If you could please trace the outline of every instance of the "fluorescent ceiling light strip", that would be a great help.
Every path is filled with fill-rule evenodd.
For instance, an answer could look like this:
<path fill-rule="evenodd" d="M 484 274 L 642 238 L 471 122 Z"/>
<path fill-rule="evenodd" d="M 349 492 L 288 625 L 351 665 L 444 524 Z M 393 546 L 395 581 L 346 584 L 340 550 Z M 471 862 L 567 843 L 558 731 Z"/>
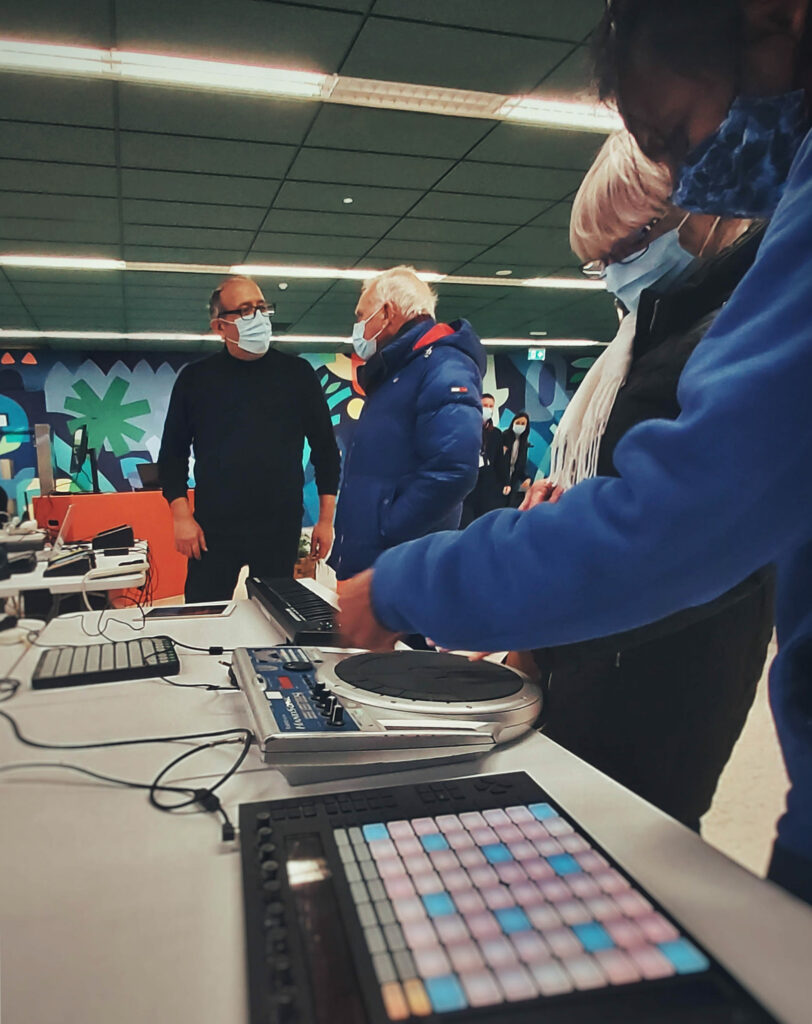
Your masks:
<path fill-rule="evenodd" d="M 127 267 L 125 261 L 103 258 L 74 257 L 5 254 L 0 256 L 0 266 L 54 269 L 112 270 L 123 270 Z"/>
<path fill-rule="evenodd" d="M 17 254 L 0 254 L 0 266 L 34 269 L 77 270 L 114 270 L 140 272 L 180 273 L 223 277 L 230 274 L 262 278 L 365 281 L 383 272 L 377 269 L 293 266 L 256 264 L 218 265 L 128 261 L 91 257 L 72 257 Z M 458 285 L 544 288 L 548 289 L 606 291 L 605 281 L 572 277 L 543 277 L 524 279 L 447 275 L 429 271 L 418 271 L 418 277 L 425 282 Z"/>
<path fill-rule="evenodd" d="M 542 97 L 510 97 L 499 109 L 496 116 L 502 119 L 551 127 L 575 128 L 607 134 L 623 128 L 623 121 L 617 112 L 603 105 L 562 100 L 547 99 Z"/>
<path fill-rule="evenodd" d="M 330 75 L 323 73 L 158 54 L 57 45 L 0 38 L 0 70 L 86 77 L 149 83 L 171 87 L 194 88 L 312 100 L 349 105 L 414 111 L 442 115 L 518 121 L 543 126 L 609 133 L 622 126 L 618 113 L 596 103 L 552 98 L 504 95 L 478 91 Z"/>

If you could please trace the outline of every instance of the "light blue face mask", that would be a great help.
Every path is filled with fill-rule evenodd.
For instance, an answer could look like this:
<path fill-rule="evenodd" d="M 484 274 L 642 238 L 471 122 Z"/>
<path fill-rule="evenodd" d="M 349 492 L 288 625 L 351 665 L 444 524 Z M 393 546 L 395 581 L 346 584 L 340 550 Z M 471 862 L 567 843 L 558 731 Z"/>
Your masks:
<path fill-rule="evenodd" d="M 269 350 L 272 333 L 270 314 L 257 312 L 248 317 L 241 316 L 234 322 L 238 331 L 238 347 L 250 354 L 263 355 Z"/>
<path fill-rule="evenodd" d="M 351 338 L 354 350 L 360 359 L 366 362 L 374 355 L 377 349 L 376 341 L 383 329 L 383 327 L 378 331 L 372 339 L 367 339 L 364 335 L 367 323 L 384 307 L 378 307 L 380 308 L 364 320 L 356 322 L 353 326 L 352 334 Z"/>
<path fill-rule="evenodd" d="M 608 291 L 615 295 L 630 313 L 636 313 L 640 297 L 644 290 L 667 276 L 674 276 L 683 270 L 695 258 L 680 245 L 678 227 L 651 242 L 644 253 L 628 262 L 612 262 L 606 268 L 604 278 Z"/>

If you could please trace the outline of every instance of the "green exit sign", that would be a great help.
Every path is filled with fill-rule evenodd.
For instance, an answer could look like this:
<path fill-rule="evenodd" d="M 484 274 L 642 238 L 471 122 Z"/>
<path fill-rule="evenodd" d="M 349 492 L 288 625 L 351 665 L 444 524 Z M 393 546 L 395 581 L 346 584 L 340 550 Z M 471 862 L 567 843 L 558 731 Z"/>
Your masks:
<path fill-rule="evenodd" d="M 530 348 L 528 351 L 528 359 L 531 361 L 544 361 L 546 354 L 546 348 Z"/>

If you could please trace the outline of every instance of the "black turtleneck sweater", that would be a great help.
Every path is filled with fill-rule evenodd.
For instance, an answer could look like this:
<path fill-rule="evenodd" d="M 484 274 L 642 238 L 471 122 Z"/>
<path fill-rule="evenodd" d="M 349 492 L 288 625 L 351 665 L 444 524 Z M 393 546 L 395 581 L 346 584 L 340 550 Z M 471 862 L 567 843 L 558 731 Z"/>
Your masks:
<path fill-rule="evenodd" d="M 305 437 L 309 441 L 318 491 L 332 496 L 337 493 L 341 463 L 327 404 L 313 369 L 304 359 L 272 349 L 259 360 L 243 361 L 233 357 L 226 350 L 183 368 L 174 385 L 165 424 L 159 458 L 160 479 L 167 502 L 186 496 L 190 447 L 195 451 L 195 517 L 210 527 L 264 525 L 270 516 L 301 511 L 303 481 L 302 455 Z"/>

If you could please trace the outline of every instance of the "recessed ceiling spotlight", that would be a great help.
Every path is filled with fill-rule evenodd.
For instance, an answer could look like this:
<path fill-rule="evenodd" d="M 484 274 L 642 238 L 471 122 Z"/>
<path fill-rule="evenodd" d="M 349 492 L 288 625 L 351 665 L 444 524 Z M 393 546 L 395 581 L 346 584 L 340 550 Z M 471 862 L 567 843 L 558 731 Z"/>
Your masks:
<path fill-rule="evenodd" d="M 530 331 L 529 333 L 531 337 L 546 337 L 548 332 L 544 331 Z"/>
<path fill-rule="evenodd" d="M 278 287 L 279 289 L 284 291 L 288 289 L 288 283 L 286 282 L 279 282 Z"/>
<path fill-rule="evenodd" d="M 495 271 L 495 275 L 500 277 L 504 277 L 512 275 L 513 271 L 510 269 L 503 269 Z"/>
<path fill-rule="evenodd" d="M 343 198 L 343 200 L 342 200 L 344 204 L 351 204 L 355 201 L 352 197 L 348 196 Z"/>

